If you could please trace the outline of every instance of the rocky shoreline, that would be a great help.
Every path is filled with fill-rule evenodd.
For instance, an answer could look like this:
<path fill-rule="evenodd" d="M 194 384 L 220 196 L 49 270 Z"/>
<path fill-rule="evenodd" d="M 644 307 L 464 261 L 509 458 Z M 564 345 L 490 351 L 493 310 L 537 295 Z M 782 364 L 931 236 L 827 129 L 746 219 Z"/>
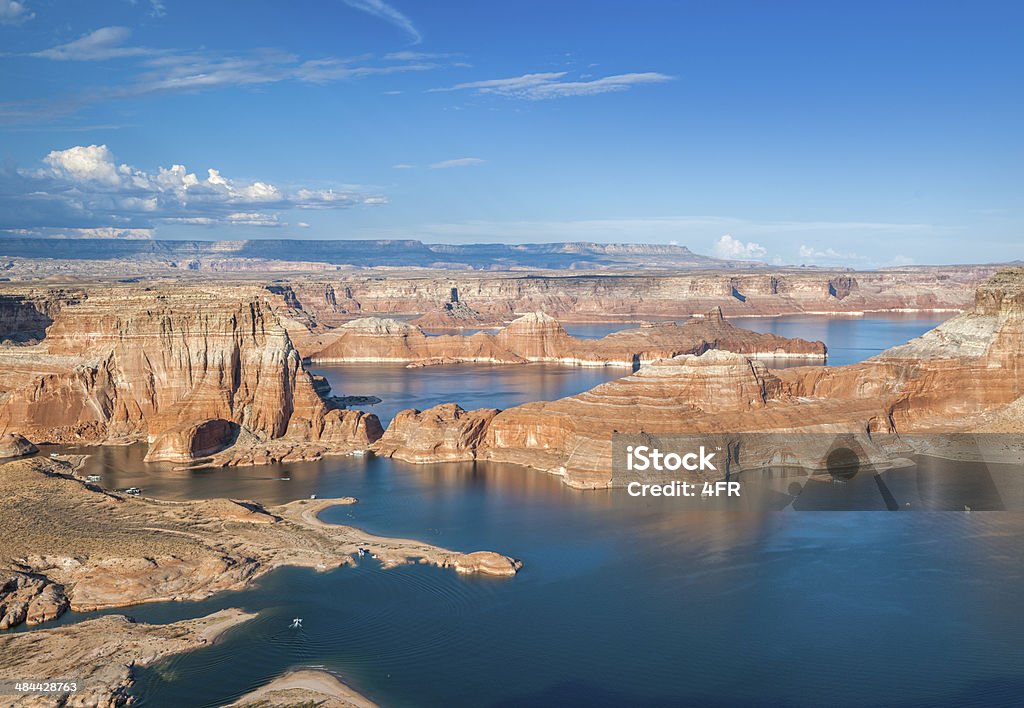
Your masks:
<path fill-rule="evenodd" d="M 199 618 L 162 625 L 138 623 L 123 615 L 111 615 L 60 627 L 10 634 L 0 634 L 0 682 L 59 680 L 75 684 L 73 690 L 48 694 L 28 694 L 20 696 L 0 696 L 0 700 L 10 699 L 9 706 L 30 706 L 98 708 L 111 708 L 131 703 L 135 668 L 148 666 L 173 655 L 197 650 L 215 643 L 225 633 L 256 616 L 236 609 L 227 609 Z"/>
<path fill-rule="evenodd" d="M 355 528 L 324 523 L 317 516 L 328 506 L 357 503 L 354 498 L 300 500 L 268 508 L 254 502 L 220 499 L 189 502 L 168 502 L 105 491 L 76 477 L 74 461 L 39 457 L 0 464 L 0 629 L 46 623 L 69 610 L 81 612 L 174 600 L 201 600 L 219 592 L 245 588 L 262 575 L 281 566 L 303 566 L 322 571 L 356 563 L 357 556 L 370 555 L 386 567 L 415 563 L 451 569 L 458 573 L 515 576 L 521 562 L 490 551 L 462 553 L 414 540 L 378 537 Z M 148 665 L 166 656 L 207 646 L 223 631 L 253 616 L 227 609 L 209 617 L 166 625 L 137 624 L 122 616 L 110 616 L 69 625 L 0 636 L 0 681 L 37 677 L 80 676 L 87 689 L 53 705 L 111 706 L 126 703 L 132 679 L 131 667 Z M 335 705 L 373 705 L 353 692 L 328 695 Z M 291 682 L 286 697 L 301 689 L 303 695 L 317 693 L 328 683 Z M 26 697 L 16 705 L 50 705 L 41 697 Z M 275 696 L 260 694 L 257 705 L 277 705 Z"/>
<path fill-rule="evenodd" d="M 429 564 L 461 572 L 512 576 L 521 566 L 520 562 L 492 552 L 462 553 L 414 540 L 379 537 L 351 527 L 322 523 L 317 514 L 331 505 L 356 503 L 354 499 L 300 500 L 270 508 L 254 502 L 219 499 L 189 502 L 168 502 L 105 491 L 75 478 L 69 463 L 43 457 L 6 463 L 0 469 L 0 620 L 8 627 L 24 622 L 35 625 L 60 615 L 64 610 L 87 611 L 151 602 L 204 599 L 217 592 L 240 589 L 274 568 L 289 565 L 325 570 L 355 563 L 360 548 L 388 567 L 411 563 Z"/>

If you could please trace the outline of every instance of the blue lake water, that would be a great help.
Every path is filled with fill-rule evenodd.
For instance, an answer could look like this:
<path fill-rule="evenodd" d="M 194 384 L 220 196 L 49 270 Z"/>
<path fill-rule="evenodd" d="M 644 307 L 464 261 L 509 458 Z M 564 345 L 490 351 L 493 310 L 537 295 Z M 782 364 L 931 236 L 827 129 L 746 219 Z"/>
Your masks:
<path fill-rule="evenodd" d="M 863 317 L 829 317 L 802 315 L 763 318 L 757 317 L 729 318 L 729 322 L 740 327 L 763 333 L 772 333 L 782 336 L 824 341 L 828 348 L 828 364 L 835 366 L 844 365 L 864 360 L 896 344 L 904 343 L 933 328 L 950 317 L 950 313 L 876 313 Z M 628 323 L 600 323 L 596 324 L 565 324 L 565 329 L 574 336 L 586 338 L 600 338 L 611 332 L 635 326 Z"/>
<path fill-rule="evenodd" d="M 143 705 L 210 706 L 222 704 L 294 667 L 323 667 L 386 706 L 658 705 L 906 706 L 1005 705 L 1019 702 L 1024 683 L 1024 617 L 1017 608 L 1024 585 L 1024 515 L 1008 512 L 958 513 L 795 512 L 769 513 L 684 512 L 662 500 L 638 501 L 616 491 L 579 492 L 565 488 L 557 478 L 513 466 L 478 463 L 417 466 L 369 457 L 246 469 L 182 472 L 140 462 L 143 449 L 103 448 L 89 462 L 109 486 L 141 485 L 150 496 L 167 498 L 242 497 L 275 503 L 308 496 L 357 496 L 360 504 L 325 510 L 323 520 L 357 526 L 379 534 L 413 537 L 461 550 L 495 549 L 525 561 L 515 579 L 475 578 L 417 565 L 382 571 L 374 562 L 324 573 L 303 569 L 276 570 L 248 591 L 220 595 L 201 603 L 165 603 L 118 610 L 144 621 L 167 622 L 234 606 L 260 612 L 257 619 L 230 632 L 220 644 L 141 670 L 136 693 Z M 375 381 L 372 369 L 327 372 L 339 393 L 354 393 L 352 381 L 383 398 L 380 383 L 392 382 L 395 398 L 419 407 L 446 400 L 505 407 L 523 396 L 552 397 L 590 382 L 569 377 L 552 384 L 500 378 L 487 390 L 475 378 L 495 380 L 496 371 L 448 376 L 443 368 L 403 370 L 431 377 L 434 386 L 406 387 L 389 371 Z M 872 350 L 892 327 L 852 340 L 851 351 Z M 857 479 L 851 490 L 871 490 L 871 479 Z M 292 617 L 305 618 L 301 631 L 287 628 Z M 597 370 L 567 367 L 568 371 L 591 377 Z M 77 622 L 90 615 L 68 614 L 61 622 Z M 889 485 L 899 492 L 902 478 L 892 476 Z M 503 371 L 531 371 L 530 367 L 496 367 Z"/>

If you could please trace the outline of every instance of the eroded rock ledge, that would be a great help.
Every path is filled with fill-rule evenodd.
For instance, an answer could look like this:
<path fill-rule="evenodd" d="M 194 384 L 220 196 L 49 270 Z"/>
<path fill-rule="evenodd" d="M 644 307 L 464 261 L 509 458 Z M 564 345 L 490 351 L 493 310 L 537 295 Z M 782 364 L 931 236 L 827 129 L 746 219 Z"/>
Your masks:
<path fill-rule="evenodd" d="M 743 354 L 711 350 L 699 356 L 685 354 L 647 364 L 633 374 L 564 399 L 522 405 L 497 413 L 439 409 L 399 414 L 377 447 L 383 453 L 418 463 L 454 459 L 480 459 L 521 464 L 562 476 L 568 486 L 594 488 L 611 486 L 612 435 L 617 432 L 715 435 L 746 432 L 839 433 L 867 436 L 874 433 L 941 432 L 1021 429 L 1024 391 L 1024 269 L 1006 269 L 977 290 L 975 307 L 920 337 L 859 364 L 840 367 L 799 367 L 777 370 Z"/>
<path fill-rule="evenodd" d="M 6 463 L 0 467 L 0 614 L 6 626 L 52 619 L 68 607 L 77 612 L 166 600 L 198 600 L 223 590 L 239 589 L 273 568 L 287 565 L 328 569 L 352 563 L 359 548 L 367 549 L 386 566 L 419 563 L 454 569 L 458 572 L 513 576 L 522 565 L 518 561 L 493 552 L 462 553 L 414 540 L 379 537 L 351 527 L 323 523 L 316 517 L 325 507 L 356 502 L 352 499 L 302 500 L 267 508 L 254 502 L 220 499 L 189 502 L 166 502 L 105 492 L 74 479 L 68 464 L 43 457 Z"/>
<path fill-rule="evenodd" d="M 631 367 L 642 362 L 673 357 L 682 354 L 699 354 L 712 349 L 723 349 L 757 358 L 799 359 L 817 363 L 825 362 L 826 349 L 823 343 L 759 333 L 735 327 L 724 319 L 720 308 L 715 308 L 704 316 L 692 318 L 680 325 L 673 322 L 656 324 L 615 332 L 599 339 L 576 338 L 568 334 L 558 321 L 540 311 L 522 316 L 495 334 L 480 332 L 469 336 L 455 335 L 429 336 L 416 325 L 389 319 L 367 318 L 352 321 L 339 327 L 333 341 L 310 357 L 314 362 L 400 362 L 416 366 L 471 362 L 510 364 L 530 362 L 544 362 L 596 366 L 611 365 Z"/>
<path fill-rule="evenodd" d="M 151 459 L 190 463 L 218 454 L 215 464 L 252 464 L 283 459 L 306 459 L 367 449 L 383 432 L 375 415 L 345 409 L 322 396 L 282 323 L 259 288 L 212 290 L 185 286 L 163 290 L 111 288 L 60 308 L 42 343 L 32 346 L 0 346 L 0 432 L 13 429 L 35 442 L 86 444 L 121 443 L 146 440 L 152 444 Z"/>
<path fill-rule="evenodd" d="M 160 625 L 137 623 L 125 616 L 112 615 L 56 628 L 0 636 L 0 682 L 51 677 L 78 681 L 79 691 L 73 693 L 27 696 L 5 705 L 45 706 L 77 706 L 93 708 L 111 708 L 133 702 L 129 690 L 134 683 L 134 667 L 145 667 L 169 656 L 195 650 L 216 642 L 224 632 L 256 616 L 234 609 L 226 609 L 201 618 Z"/>

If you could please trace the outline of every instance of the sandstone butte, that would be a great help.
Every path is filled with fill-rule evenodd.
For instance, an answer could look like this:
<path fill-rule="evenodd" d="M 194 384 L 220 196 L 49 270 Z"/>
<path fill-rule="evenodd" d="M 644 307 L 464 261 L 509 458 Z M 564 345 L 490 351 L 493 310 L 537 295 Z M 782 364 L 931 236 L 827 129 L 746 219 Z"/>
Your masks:
<path fill-rule="evenodd" d="M 715 308 L 705 316 L 692 318 L 680 325 L 670 322 L 617 331 L 599 339 L 576 338 L 568 334 L 557 320 L 541 312 L 524 315 L 494 334 L 479 332 L 469 336 L 455 335 L 428 336 L 419 326 L 390 319 L 366 318 L 355 320 L 340 326 L 333 341 L 310 357 L 315 362 L 400 362 L 415 365 L 429 365 L 468 362 L 501 363 L 550 362 L 566 364 L 635 366 L 642 362 L 673 357 L 683 353 L 700 354 L 711 349 L 724 349 L 757 358 L 802 359 L 824 363 L 827 351 L 823 343 L 757 333 L 736 327 L 724 320 L 720 308 Z"/>
<path fill-rule="evenodd" d="M 842 367 L 801 367 L 773 370 L 749 356 L 713 349 L 699 356 L 686 354 L 649 363 L 631 375 L 568 398 L 519 406 L 503 411 L 463 411 L 456 406 L 439 407 L 422 413 L 401 413 L 377 445 L 378 453 L 418 462 L 436 459 L 477 459 L 516 463 L 562 476 L 567 485 L 582 488 L 610 487 L 613 433 L 681 433 L 714 434 L 773 431 L 777 432 L 880 433 L 943 432 L 992 429 L 1021 431 L 1024 389 L 1024 268 L 1001 271 L 977 289 L 973 308 L 918 338 L 861 363 Z M 461 441 L 452 432 L 463 432 Z"/>
<path fill-rule="evenodd" d="M 186 462 L 208 459 L 212 464 L 252 464 L 291 459 L 305 459 L 366 449 L 382 432 L 376 416 L 334 406 L 307 371 L 286 330 L 260 288 L 206 289 L 181 285 L 164 290 L 110 288 L 71 300 L 60 307 L 40 344 L 0 347 L 0 432 L 14 431 L 36 442 L 93 444 L 149 441 L 153 459 Z"/>

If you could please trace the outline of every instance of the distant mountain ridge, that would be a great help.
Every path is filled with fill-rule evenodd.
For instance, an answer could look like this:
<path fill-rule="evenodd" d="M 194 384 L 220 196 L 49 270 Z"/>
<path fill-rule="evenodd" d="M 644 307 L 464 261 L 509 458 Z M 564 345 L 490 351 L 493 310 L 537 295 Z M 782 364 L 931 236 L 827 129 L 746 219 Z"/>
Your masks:
<path fill-rule="evenodd" d="M 485 270 L 542 269 L 576 269 L 583 270 L 650 267 L 720 268 L 725 267 L 761 267 L 761 263 L 723 260 L 696 254 L 684 246 L 648 244 L 606 244 L 579 242 L 524 244 L 426 244 L 417 240 L 293 240 L 197 241 L 84 238 L 69 239 L 51 238 L 0 237 L 0 257 L 42 258 L 66 260 L 120 260 L 125 259 L 180 263 L 185 268 L 189 262 L 207 259 L 248 259 L 272 261 L 318 263 L 364 267 L 428 267 Z"/>

